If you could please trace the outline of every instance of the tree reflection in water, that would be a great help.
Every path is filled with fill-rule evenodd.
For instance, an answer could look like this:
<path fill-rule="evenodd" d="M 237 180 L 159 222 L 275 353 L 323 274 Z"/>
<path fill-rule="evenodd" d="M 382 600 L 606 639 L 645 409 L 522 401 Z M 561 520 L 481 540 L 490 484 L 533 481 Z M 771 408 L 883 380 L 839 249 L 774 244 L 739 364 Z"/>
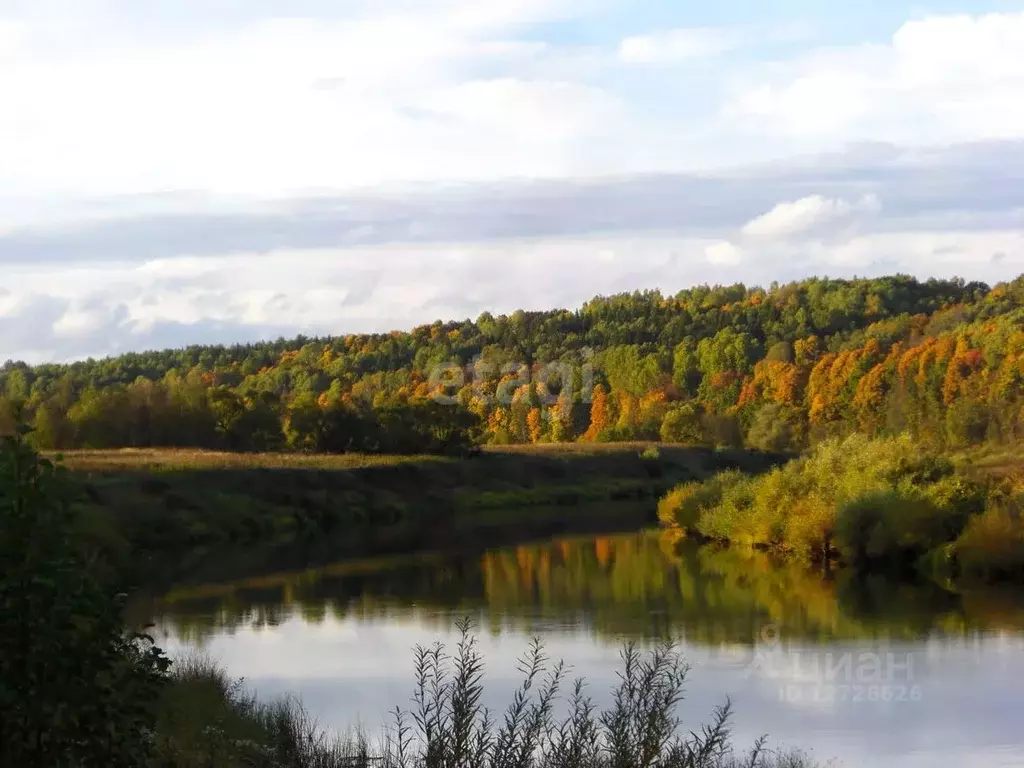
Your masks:
<path fill-rule="evenodd" d="M 367 619 L 409 616 L 447 628 L 459 617 L 473 616 L 481 628 L 498 633 L 505 627 L 527 632 L 540 627 L 584 628 L 608 639 L 679 637 L 696 644 L 752 644 L 766 625 L 774 625 L 785 637 L 807 641 L 868 637 L 915 638 L 934 633 L 961 635 L 980 630 L 1024 629 L 1024 606 L 1019 598 L 993 590 L 958 595 L 932 583 L 895 582 L 883 577 L 856 577 L 844 571 L 831 573 L 790 562 L 781 562 L 760 551 L 737 548 L 724 549 L 674 541 L 659 531 L 606 536 L 570 538 L 489 551 L 477 556 L 429 556 L 339 564 L 300 573 L 277 573 L 225 584 L 207 585 L 174 591 L 153 606 L 161 627 L 185 642 L 200 644 L 214 634 L 230 634 L 241 627 L 271 627 L 298 615 L 311 625 L 346 616 Z"/>

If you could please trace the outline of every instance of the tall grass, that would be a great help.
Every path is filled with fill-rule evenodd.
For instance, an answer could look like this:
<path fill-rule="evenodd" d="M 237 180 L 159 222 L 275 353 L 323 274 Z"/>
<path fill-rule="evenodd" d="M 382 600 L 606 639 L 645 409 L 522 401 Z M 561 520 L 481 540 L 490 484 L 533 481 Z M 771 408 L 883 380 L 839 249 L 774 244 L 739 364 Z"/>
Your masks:
<path fill-rule="evenodd" d="M 232 679 L 212 661 L 200 656 L 187 656 L 176 661 L 172 668 L 172 683 L 164 694 L 156 731 L 155 764 L 161 768 L 277 768 L 329 768 L 367 764 L 366 741 L 359 737 L 334 737 L 319 727 L 296 699 L 285 699 L 264 703 L 245 690 L 244 681 Z"/>
<path fill-rule="evenodd" d="M 667 642 L 644 654 L 633 644 L 623 647 L 618 682 L 607 710 L 599 711 L 589 696 L 583 680 L 569 680 L 566 664 L 550 662 L 540 641 L 534 641 L 519 663 L 523 681 L 502 713 L 494 714 L 483 705 L 484 661 L 468 623 L 462 623 L 460 639 L 451 655 L 443 644 L 417 648 L 411 709 L 395 708 L 389 725 L 372 746 L 366 737 L 329 737 L 294 700 L 263 705 L 210 662 L 192 658 L 175 665 L 175 682 L 161 708 L 158 765 L 185 768 L 250 766 L 300 768 L 671 768 L 804 768 L 812 763 L 800 753 L 770 751 L 763 737 L 744 752 L 734 750 L 731 735 L 732 706 L 728 699 L 714 710 L 708 723 L 687 729 L 675 714 L 689 669 L 675 647 Z"/>

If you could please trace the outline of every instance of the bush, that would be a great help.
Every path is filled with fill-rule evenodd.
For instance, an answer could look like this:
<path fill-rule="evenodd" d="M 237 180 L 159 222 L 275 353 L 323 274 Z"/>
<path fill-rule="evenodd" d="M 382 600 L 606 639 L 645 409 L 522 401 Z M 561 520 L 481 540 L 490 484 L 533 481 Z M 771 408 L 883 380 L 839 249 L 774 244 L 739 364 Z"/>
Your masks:
<path fill-rule="evenodd" d="M 968 580 L 979 581 L 1018 580 L 1024 577 L 1024 522 L 1019 509 L 992 508 L 981 514 L 971 518 L 953 546 L 953 557 L 960 576 Z"/>
<path fill-rule="evenodd" d="M 0 766 L 143 766 L 151 752 L 156 700 L 165 681 L 169 661 L 143 636 L 125 632 L 121 621 L 123 602 L 111 586 L 103 583 L 74 535 L 75 527 L 62 470 L 37 456 L 18 435 L 0 438 L 0 612 Z"/>
<path fill-rule="evenodd" d="M 953 540 L 962 529 L 966 520 L 954 507 L 936 505 L 926 494 L 900 489 L 868 493 L 850 501 L 838 510 L 834 542 L 847 562 L 864 565 L 883 560 L 895 565 L 913 563 L 930 551 Z"/>
<path fill-rule="evenodd" d="M 187 657 L 174 662 L 171 683 L 161 697 L 155 738 L 154 763 L 161 768 L 273 768 L 280 766 L 299 768 L 331 768 L 336 765 L 357 768 L 368 764 L 365 740 L 337 738 L 322 732 L 297 702 L 291 698 L 264 704 L 243 689 L 241 682 L 230 678 L 214 664 L 200 657 Z"/>
<path fill-rule="evenodd" d="M 697 532 L 701 517 L 706 509 L 712 508 L 720 503 L 727 487 L 744 479 L 743 475 L 738 470 L 729 470 L 714 476 L 705 482 L 692 482 L 681 485 L 671 491 L 659 501 L 658 515 L 663 524 L 684 530 Z"/>
<path fill-rule="evenodd" d="M 660 460 L 661 456 L 661 452 L 657 446 L 650 446 L 640 453 L 640 458 L 645 461 L 651 461 L 655 462 Z"/>
<path fill-rule="evenodd" d="M 718 496 L 718 503 L 705 506 L 699 517 L 698 528 L 704 535 L 717 540 L 729 540 L 744 544 L 753 544 L 763 540 L 754 533 L 759 512 L 757 505 L 757 486 L 754 480 L 743 475 L 737 471 L 719 474 L 719 482 L 713 487 L 712 496 Z"/>
<path fill-rule="evenodd" d="M 984 502 L 985 488 L 954 474 L 952 463 L 921 450 L 908 436 L 875 440 L 856 435 L 843 439 L 832 439 L 817 445 L 810 454 L 754 479 L 735 472 L 721 473 L 703 486 L 690 484 L 678 488 L 663 499 L 658 512 L 663 523 L 717 539 L 741 543 L 768 545 L 801 557 L 825 559 L 839 552 L 855 563 L 883 559 L 915 559 L 934 548 L 955 540 L 971 514 L 979 512 Z"/>

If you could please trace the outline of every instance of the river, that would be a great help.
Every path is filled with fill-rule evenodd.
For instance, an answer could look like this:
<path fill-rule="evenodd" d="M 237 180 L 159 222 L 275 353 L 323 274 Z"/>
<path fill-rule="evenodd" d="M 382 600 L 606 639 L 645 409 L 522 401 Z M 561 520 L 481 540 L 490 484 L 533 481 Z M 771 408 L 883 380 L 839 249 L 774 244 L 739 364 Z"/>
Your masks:
<path fill-rule="evenodd" d="M 695 729 L 728 696 L 735 706 L 734 735 L 741 747 L 768 733 L 773 746 L 799 747 L 824 764 L 851 766 L 1024 766 L 1024 600 L 994 591 L 959 594 L 931 585 L 894 583 L 881 578 L 859 579 L 773 562 L 765 554 L 675 545 L 654 531 L 610 536 L 574 538 L 458 556 L 427 556 L 339 564 L 301 572 L 270 573 L 243 581 L 179 589 L 158 602 L 157 640 L 173 654 L 200 648 L 262 696 L 297 695 L 322 724 L 343 732 L 357 726 L 376 732 L 396 705 L 407 707 L 412 690 L 413 646 L 456 638 L 455 621 L 468 616 L 474 622 L 487 662 L 487 704 L 503 709 L 520 679 L 515 664 L 533 636 L 541 637 L 550 657 L 567 661 L 599 705 L 607 702 L 623 643 L 676 638 L 691 665 L 680 715 L 686 728 Z"/>

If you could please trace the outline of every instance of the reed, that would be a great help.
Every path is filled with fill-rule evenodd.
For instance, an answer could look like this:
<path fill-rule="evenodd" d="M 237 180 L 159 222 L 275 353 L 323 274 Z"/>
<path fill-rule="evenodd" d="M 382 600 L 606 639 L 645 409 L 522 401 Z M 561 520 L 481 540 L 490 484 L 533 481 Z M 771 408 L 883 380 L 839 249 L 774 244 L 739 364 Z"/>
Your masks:
<path fill-rule="evenodd" d="M 743 751 L 734 747 L 731 730 L 732 706 L 728 700 L 715 707 L 707 723 L 694 726 L 680 722 L 676 714 L 689 668 L 676 647 L 668 641 L 644 653 L 633 643 L 622 648 L 619 680 L 607 709 L 599 710 L 588 694 L 585 680 L 569 680 L 566 664 L 549 659 L 540 640 L 534 640 L 519 662 L 523 681 L 502 713 L 493 713 L 484 706 L 485 662 L 469 623 L 462 622 L 459 639 L 451 653 L 443 644 L 416 648 L 412 704 L 409 709 L 395 708 L 384 731 L 374 741 L 361 734 L 334 737 L 320 727 L 294 698 L 264 705 L 213 663 L 194 657 L 176 663 L 159 726 L 159 764 L 184 768 L 252 766 L 259 768 L 494 768 L 808 768 L 814 763 L 802 753 L 772 751 L 763 737 Z"/>

